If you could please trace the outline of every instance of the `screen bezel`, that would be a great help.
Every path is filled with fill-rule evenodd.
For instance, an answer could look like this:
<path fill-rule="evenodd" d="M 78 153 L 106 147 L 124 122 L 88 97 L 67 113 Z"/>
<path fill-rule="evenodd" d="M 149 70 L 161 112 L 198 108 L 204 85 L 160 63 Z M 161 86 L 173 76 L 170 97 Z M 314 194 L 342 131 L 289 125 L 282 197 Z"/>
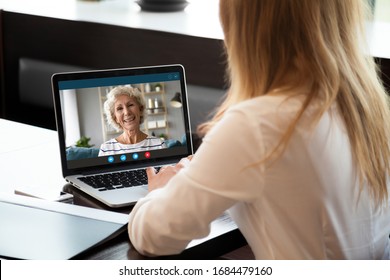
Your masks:
<path fill-rule="evenodd" d="M 61 160 L 62 172 L 64 177 L 79 174 L 87 174 L 99 172 L 112 172 L 117 170 L 121 170 L 125 168 L 134 169 L 149 166 L 154 166 L 168 164 L 176 162 L 183 157 L 193 154 L 193 146 L 191 134 L 190 118 L 189 113 L 185 74 L 184 67 L 178 64 L 173 65 L 149 66 L 142 67 L 130 68 L 112 69 L 92 71 L 69 72 L 65 73 L 57 73 L 52 76 L 52 86 L 55 109 L 56 122 L 59 140 L 59 145 L 61 156 Z M 66 155 L 66 148 L 64 130 L 64 123 L 62 118 L 62 114 L 59 82 L 115 77 L 170 73 L 172 72 L 180 72 L 180 83 L 182 98 L 182 103 L 186 141 L 186 152 L 182 154 L 170 156 L 166 156 L 162 158 L 151 158 L 128 162 L 120 162 L 110 163 L 94 166 L 68 169 L 68 163 Z"/>

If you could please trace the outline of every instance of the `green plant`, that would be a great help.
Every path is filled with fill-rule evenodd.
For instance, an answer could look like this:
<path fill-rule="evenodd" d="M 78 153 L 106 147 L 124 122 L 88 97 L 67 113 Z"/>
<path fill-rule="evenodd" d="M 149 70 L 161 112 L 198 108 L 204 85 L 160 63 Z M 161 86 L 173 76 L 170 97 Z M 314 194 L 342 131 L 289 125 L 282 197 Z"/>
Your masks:
<path fill-rule="evenodd" d="M 159 136 L 159 138 L 166 139 L 167 139 L 167 136 L 163 133 L 162 132 Z"/>
<path fill-rule="evenodd" d="M 89 148 L 94 146 L 95 145 L 91 145 L 90 146 L 89 141 L 92 139 L 84 136 L 83 136 L 76 142 L 75 146 L 78 147 L 82 147 Z"/>

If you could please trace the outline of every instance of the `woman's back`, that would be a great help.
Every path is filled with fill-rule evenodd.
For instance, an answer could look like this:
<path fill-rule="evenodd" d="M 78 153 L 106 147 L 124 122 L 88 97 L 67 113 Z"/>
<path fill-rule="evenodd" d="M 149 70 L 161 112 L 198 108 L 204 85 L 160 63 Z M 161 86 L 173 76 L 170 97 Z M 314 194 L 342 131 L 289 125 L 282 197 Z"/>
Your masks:
<path fill-rule="evenodd" d="M 229 90 L 224 101 L 217 109 L 212 119 L 201 126 L 199 131 L 205 134 L 203 143 L 187 168 L 177 174 L 166 184 L 157 184 L 162 177 L 167 183 L 168 173 L 152 174 L 148 181 L 156 187 L 166 186 L 161 192 L 137 204 L 131 219 L 138 227 L 144 219 L 149 224 L 131 233 L 132 239 L 140 241 L 139 247 L 148 248 L 149 252 L 177 252 L 190 238 L 198 238 L 207 233 L 209 223 L 228 207 L 258 259 L 365 259 L 390 258 L 389 234 L 390 230 L 389 183 L 390 163 L 390 101 L 378 78 L 373 59 L 365 55 L 363 41 L 366 0 L 330 0 L 248 1 L 220 0 L 220 13 L 228 65 Z M 159 220 L 159 227 L 150 223 L 156 214 L 167 210 L 173 200 L 181 201 L 168 215 L 167 221 Z M 164 233 L 144 238 L 145 233 L 154 233 L 157 228 Z"/>
<path fill-rule="evenodd" d="M 310 130 L 307 126 L 318 103 L 314 103 L 306 111 L 282 155 L 272 164 L 264 170 L 263 186 L 255 202 L 235 205 L 231 212 L 258 259 L 374 259 L 389 258 L 390 209 L 384 206 L 382 211 L 370 199 L 368 190 L 365 186 L 359 196 L 359 184 L 347 134 L 343 121 L 335 105 L 322 117 L 314 130 Z M 237 109 L 244 112 L 248 118 L 258 120 L 259 131 L 251 130 L 253 142 L 250 149 L 255 149 L 255 139 L 264 139 L 258 148 L 267 151 L 271 150 L 284 130 L 283 126 L 288 124 L 301 106 L 303 98 L 295 97 L 283 102 L 284 96 L 265 96 L 237 105 Z M 254 217 L 246 220 L 242 217 Z"/>

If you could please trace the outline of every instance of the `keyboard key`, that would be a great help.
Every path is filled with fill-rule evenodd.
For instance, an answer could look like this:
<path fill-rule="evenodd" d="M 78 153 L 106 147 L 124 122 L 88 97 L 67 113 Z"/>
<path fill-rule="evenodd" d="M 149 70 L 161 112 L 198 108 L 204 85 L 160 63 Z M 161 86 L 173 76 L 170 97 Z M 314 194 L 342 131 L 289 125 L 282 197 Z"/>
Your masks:
<path fill-rule="evenodd" d="M 87 184 L 100 191 L 104 191 L 117 189 L 122 188 L 126 188 L 143 185 L 147 185 L 147 177 L 145 169 L 134 170 L 121 172 L 110 173 L 81 177 L 77 178 L 86 184 Z M 159 166 L 157 169 L 160 170 Z"/>

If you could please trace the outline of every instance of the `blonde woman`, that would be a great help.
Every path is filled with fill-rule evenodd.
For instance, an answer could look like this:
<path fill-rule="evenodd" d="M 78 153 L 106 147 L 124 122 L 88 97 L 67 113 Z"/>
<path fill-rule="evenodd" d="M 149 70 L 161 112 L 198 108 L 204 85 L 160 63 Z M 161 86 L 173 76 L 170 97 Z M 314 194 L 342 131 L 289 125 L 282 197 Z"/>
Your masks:
<path fill-rule="evenodd" d="M 99 156 L 104 156 L 145 151 L 165 148 L 166 146 L 164 142 L 159 138 L 147 135 L 140 127 L 144 120 L 145 104 L 144 100 L 138 89 L 126 86 L 119 86 L 112 89 L 107 95 L 107 99 L 104 104 L 104 110 L 107 117 L 107 123 L 118 131 L 122 131 L 122 134 L 115 138 L 109 140 L 101 145 L 99 153 Z"/>
<path fill-rule="evenodd" d="M 390 115 L 387 96 L 378 78 L 373 59 L 367 56 L 364 41 L 365 0 L 248 0 L 244 1 L 220 0 L 220 18 L 224 33 L 230 83 L 229 93 L 212 120 L 200 128 L 205 134 L 204 141 L 190 162 L 185 162 L 157 173 L 148 169 L 150 195 L 138 202 L 130 215 L 129 236 L 136 249 L 147 255 L 175 254 L 183 250 L 191 239 L 205 237 L 209 232 L 209 223 L 227 209 L 245 237 L 257 259 L 390 259 L 389 163 Z"/>

